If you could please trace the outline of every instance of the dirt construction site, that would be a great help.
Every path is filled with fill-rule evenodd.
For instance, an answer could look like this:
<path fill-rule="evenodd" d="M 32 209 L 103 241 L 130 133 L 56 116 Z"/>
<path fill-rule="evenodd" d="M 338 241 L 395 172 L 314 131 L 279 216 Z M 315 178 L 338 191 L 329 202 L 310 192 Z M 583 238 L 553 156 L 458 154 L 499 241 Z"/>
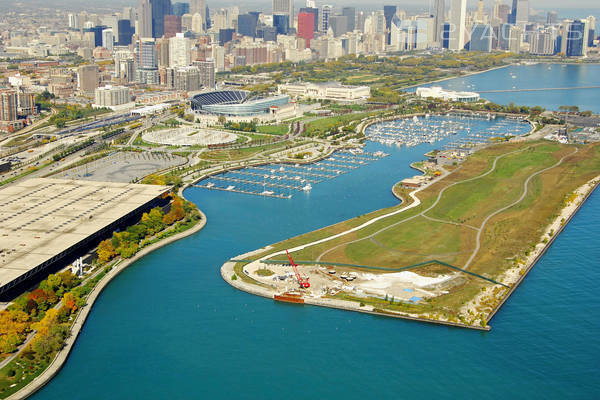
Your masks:
<path fill-rule="evenodd" d="M 445 294 L 453 287 L 465 282 L 460 272 L 452 272 L 434 277 L 423 276 L 411 271 L 385 273 L 363 272 L 355 270 L 349 272 L 344 268 L 313 265 L 304 265 L 298 267 L 299 272 L 303 279 L 307 279 L 311 286 L 303 291 L 306 296 L 318 298 L 326 296 L 333 296 L 341 292 L 360 298 L 376 298 L 415 303 Z M 245 266 L 243 270 L 246 275 L 270 287 L 277 292 L 282 293 L 299 289 L 299 283 L 292 266 L 288 264 L 266 264 L 258 262 L 254 262 Z"/>

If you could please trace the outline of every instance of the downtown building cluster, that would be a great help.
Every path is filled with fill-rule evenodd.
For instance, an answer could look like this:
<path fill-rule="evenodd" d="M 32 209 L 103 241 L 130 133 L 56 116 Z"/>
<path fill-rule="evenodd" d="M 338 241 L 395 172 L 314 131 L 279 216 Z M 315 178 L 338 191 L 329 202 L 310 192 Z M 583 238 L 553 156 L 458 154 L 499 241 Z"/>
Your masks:
<path fill-rule="evenodd" d="M 57 98 L 86 104 L 101 99 L 100 105 L 113 108 L 132 103 L 150 104 L 160 101 L 187 98 L 190 93 L 216 88 L 216 73 L 267 63 L 331 60 L 350 55 L 382 55 L 416 51 L 502 51 L 546 56 L 560 54 L 570 57 L 582 57 L 597 54 L 595 17 L 578 20 L 560 20 L 554 11 L 543 16 L 533 13 L 527 0 L 496 0 L 492 3 L 479 1 L 475 8 L 467 8 L 467 0 L 432 0 L 426 12 L 409 13 L 395 5 L 386 5 L 379 9 L 363 10 L 348 6 L 335 7 L 309 0 L 298 5 L 292 0 L 273 0 L 267 10 L 256 11 L 240 6 L 220 8 L 203 0 L 172 2 L 168 0 L 138 0 L 136 4 L 111 13 L 67 12 L 41 8 L 32 17 L 23 12 L 7 12 L 0 20 L 0 56 L 7 59 L 27 59 L 19 64 L 30 73 L 22 75 L 20 69 L 4 71 L 0 86 L 11 93 L 5 102 L 12 111 L 1 114 L 3 119 L 14 118 L 16 104 L 18 121 L 30 110 L 26 94 L 48 91 Z M 77 54 L 83 62 L 77 67 L 66 65 L 60 58 Z M 12 120 L 3 120 L 2 126 L 9 128 Z M 131 96 L 121 96 L 128 89 Z"/>

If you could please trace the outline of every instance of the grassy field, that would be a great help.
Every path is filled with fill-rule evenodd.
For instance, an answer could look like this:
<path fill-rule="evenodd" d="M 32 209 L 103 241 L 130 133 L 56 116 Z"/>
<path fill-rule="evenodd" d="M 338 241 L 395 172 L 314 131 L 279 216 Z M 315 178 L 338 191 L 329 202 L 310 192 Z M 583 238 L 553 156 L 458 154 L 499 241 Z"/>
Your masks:
<path fill-rule="evenodd" d="M 262 125 L 257 127 L 258 132 L 267 134 L 272 135 L 276 135 L 281 136 L 286 135 L 289 131 L 289 127 L 286 123 L 281 125 Z"/>
<path fill-rule="evenodd" d="M 541 239 L 545 229 L 565 205 L 565 200 L 576 189 L 598 175 L 600 168 L 600 145 L 579 146 L 577 154 L 576 147 L 541 141 L 529 143 L 509 143 L 492 146 L 473 155 L 450 175 L 418 194 L 421 205 L 405 212 L 389 217 L 351 234 L 292 253 L 295 260 L 328 262 L 390 268 L 398 268 L 435 259 L 462 268 L 474 252 L 478 229 L 481 229 L 481 246 L 468 270 L 496 280 L 519 260 L 524 259 Z M 465 275 L 464 282 L 446 294 L 415 305 L 395 304 L 392 309 L 413 312 L 416 307 L 422 313 L 441 313 L 452 316 L 463 305 L 474 297 L 486 283 L 479 279 Z M 389 213 L 394 209 L 386 209 L 276 244 L 269 253 L 307 243 L 347 230 L 379 215 Z M 555 165 L 562 158 L 568 155 L 563 163 L 533 178 L 528 185 L 528 193 L 521 202 L 491 218 L 482 230 L 482 224 L 487 217 L 518 200 L 523 192 L 525 183 L 533 174 Z M 447 272 L 440 265 L 417 268 L 413 272 L 428 275 Z M 493 161 L 500 156 L 495 169 L 485 176 L 481 176 L 492 169 Z M 438 203 L 432 208 L 441 190 L 445 190 Z M 379 307 L 379 300 L 373 299 L 373 305 Z"/>

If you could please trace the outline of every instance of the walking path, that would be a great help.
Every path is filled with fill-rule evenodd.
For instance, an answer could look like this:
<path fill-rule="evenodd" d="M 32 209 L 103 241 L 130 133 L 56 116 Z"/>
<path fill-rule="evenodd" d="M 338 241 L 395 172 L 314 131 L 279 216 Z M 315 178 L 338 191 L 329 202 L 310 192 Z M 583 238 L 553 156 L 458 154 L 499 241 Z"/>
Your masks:
<path fill-rule="evenodd" d="M 570 154 L 566 155 L 562 158 L 554 165 L 539 171 L 535 173 L 528 177 L 524 184 L 524 189 L 522 194 L 520 198 L 511 204 L 507 206 L 502 208 L 491 214 L 484 220 L 480 228 L 478 228 L 478 233 L 476 239 L 476 247 L 473 252 L 471 256 L 463 268 L 467 270 L 477 255 L 481 247 L 481 235 L 484 230 L 486 225 L 492 218 L 518 204 L 525 199 L 528 193 L 528 187 L 531 180 L 537 176 L 562 164 L 565 159 L 577 153 L 579 150 L 577 147 L 574 152 Z"/>
<path fill-rule="evenodd" d="M 489 175 L 489 174 L 493 173 L 497 166 L 499 160 L 512 154 L 526 150 L 532 147 L 528 147 L 523 149 L 519 149 L 499 156 L 495 158 L 491 168 L 486 172 L 479 176 L 450 184 L 441 190 L 432 206 L 420 213 L 383 228 L 372 234 L 363 238 L 348 242 L 343 243 L 331 248 L 323 253 L 317 258 L 317 262 L 321 260 L 324 256 L 340 247 L 359 242 L 363 240 L 373 238 L 381 233 L 404 223 L 425 215 L 439 204 L 444 193 L 450 188 L 457 185 L 477 180 Z M 391 213 L 370 221 L 358 227 L 361 229 L 377 221 L 399 213 L 399 212 L 407 210 L 409 208 L 404 208 L 404 209 Z M 414 194 L 428 187 L 429 185 L 410 193 L 410 194 L 413 199 L 415 198 Z M 417 201 L 410 205 L 415 207 L 421 204 L 420 200 L 417 199 Z M 438 180 L 444 178 L 451 173 L 448 173 L 441 176 Z M 349 233 L 352 231 L 359 230 L 356 227 L 355 230 L 346 231 Z M 460 169 L 460 167 L 453 171 L 455 172 Z M 342 233 L 341 236 L 347 233 Z"/>
<path fill-rule="evenodd" d="M 94 303 L 109 283 L 125 269 L 152 252 L 179 240 L 192 235 L 203 229 L 207 221 L 206 217 L 200 209 L 201 219 L 193 228 L 170 237 L 143 249 L 132 258 L 124 261 L 116 266 L 102 279 L 98 283 L 90 293 L 86 299 L 86 304 L 77 315 L 72 325 L 69 337 L 66 339 L 64 347 L 59 351 L 46 370 L 32 381 L 26 386 L 6 399 L 7 400 L 22 400 L 32 395 L 49 382 L 60 370 L 66 361 L 81 331 L 88 316 L 92 309 Z"/>

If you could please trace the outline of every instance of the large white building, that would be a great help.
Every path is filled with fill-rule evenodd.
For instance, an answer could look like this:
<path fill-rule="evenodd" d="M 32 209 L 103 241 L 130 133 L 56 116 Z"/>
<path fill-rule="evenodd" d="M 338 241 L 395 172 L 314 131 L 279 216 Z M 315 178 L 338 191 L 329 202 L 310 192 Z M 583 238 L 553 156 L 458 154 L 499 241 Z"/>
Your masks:
<path fill-rule="evenodd" d="M 131 108 L 135 105 L 131 101 L 131 97 L 129 88 L 121 86 L 116 86 L 106 85 L 108 86 L 97 88 L 95 91 L 95 102 L 92 107 L 102 108 L 103 107 L 114 109 L 112 110 L 119 109 Z"/>
<path fill-rule="evenodd" d="M 444 89 L 440 87 L 435 86 L 433 87 L 421 87 L 417 88 L 416 93 L 419 97 L 425 98 L 429 98 L 440 99 L 445 101 L 462 102 L 476 102 L 480 100 L 480 94 L 473 92 L 461 92 L 449 91 Z"/>
<path fill-rule="evenodd" d="M 450 25 L 449 48 L 451 50 L 459 51 L 464 49 L 465 45 L 466 17 L 466 0 L 452 0 L 450 14 Z"/>
<path fill-rule="evenodd" d="M 190 65 L 191 61 L 191 51 L 190 40 L 185 37 L 183 33 L 177 33 L 176 36 L 169 39 L 169 66 L 172 67 L 186 66 Z"/>
<path fill-rule="evenodd" d="M 349 86 L 334 82 L 327 83 L 306 83 L 284 84 L 278 86 L 278 90 L 280 94 L 286 93 L 295 98 L 309 98 L 319 100 L 327 100 L 345 102 L 350 102 L 365 101 L 371 97 L 371 91 L 369 86 Z"/>

